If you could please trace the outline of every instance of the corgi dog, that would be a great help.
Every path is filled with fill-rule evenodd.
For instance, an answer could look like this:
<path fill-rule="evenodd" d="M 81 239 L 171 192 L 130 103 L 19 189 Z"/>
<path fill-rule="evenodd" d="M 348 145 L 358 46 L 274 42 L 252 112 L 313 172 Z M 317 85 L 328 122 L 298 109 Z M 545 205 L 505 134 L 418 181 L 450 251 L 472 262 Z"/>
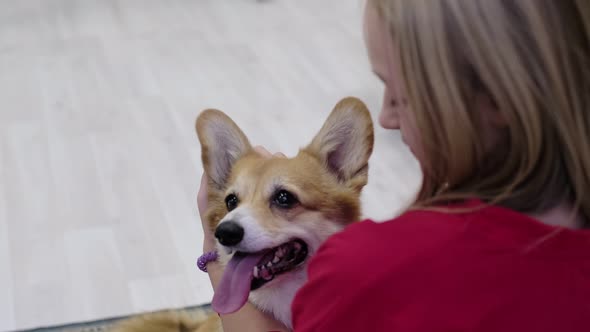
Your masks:
<path fill-rule="evenodd" d="M 368 161 L 372 152 L 374 136 L 372 120 L 366 106 L 358 99 L 348 97 L 337 104 L 312 142 L 293 158 L 265 158 L 254 151 L 245 134 L 228 116 L 217 110 L 205 110 L 197 119 L 196 128 L 202 148 L 202 160 L 208 183 L 208 209 L 205 214 L 206 221 L 214 232 L 219 244 L 219 253 L 224 256 L 225 269 L 212 301 L 212 308 L 221 315 L 238 311 L 249 300 L 256 306 L 291 328 L 291 304 L 295 294 L 306 281 L 306 265 L 326 238 L 361 218 L 360 195 L 368 180 Z"/>
<path fill-rule="evenodd" d="M 208 205 L 204 220 L 215 233 L 220 261 L 224 266 L 224 272 L 212 299 L 212 309 L 221 314 L 235 313 L 248 301 L 292 329 L 291 305 L 296 293 L 306 281 L 306 268 L 309 261 L 328 237 L 361 218 L 360 194 L 368 179 L 368 162 L 373 149 L 374 138 L 373 125 L 369 111 L 359 99 L 348 97 L 338 103 L 312 141 L 293 158 L 270 157 L 262 156 L 253 148 L 245 134 L 227 115 L 217 110 L 204 110 L 196 120 L 196 129 L 201 146 L 202 161 L 207 180 Z M 221 329 L 216 315 L 208 322 L 193 331 L 212 331 Z M 133 331 L 145 331 L 140 328 Z"/>

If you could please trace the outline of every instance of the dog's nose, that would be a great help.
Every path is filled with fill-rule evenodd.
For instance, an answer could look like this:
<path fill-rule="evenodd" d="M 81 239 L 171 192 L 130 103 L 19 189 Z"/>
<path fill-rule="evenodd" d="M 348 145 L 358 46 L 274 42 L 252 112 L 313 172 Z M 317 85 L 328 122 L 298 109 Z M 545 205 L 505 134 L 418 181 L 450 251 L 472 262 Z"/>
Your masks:
<path fill-rule="evenodd" d="M 233 221 L 228 221 L 220 223 L 216 229 L 215 236 L 223 246 L 231 246 L 236 245 L 242 241 L 244 234 L 244 229 L 237 223 Z"/>

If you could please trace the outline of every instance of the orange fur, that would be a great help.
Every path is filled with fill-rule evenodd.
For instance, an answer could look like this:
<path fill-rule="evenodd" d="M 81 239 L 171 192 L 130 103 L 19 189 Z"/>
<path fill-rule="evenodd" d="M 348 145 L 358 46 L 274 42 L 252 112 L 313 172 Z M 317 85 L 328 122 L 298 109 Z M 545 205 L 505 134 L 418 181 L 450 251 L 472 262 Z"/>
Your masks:
<path fill-rule="evenodd" d="M 194 317 L 184 312 L 165 311 L 146 314 L 124 320 L 116 324 L 111 332 L 217 332 L 221 331 L 221 322 L 219 318 L 216 314 L 203 315 L 202 317 Z"/>

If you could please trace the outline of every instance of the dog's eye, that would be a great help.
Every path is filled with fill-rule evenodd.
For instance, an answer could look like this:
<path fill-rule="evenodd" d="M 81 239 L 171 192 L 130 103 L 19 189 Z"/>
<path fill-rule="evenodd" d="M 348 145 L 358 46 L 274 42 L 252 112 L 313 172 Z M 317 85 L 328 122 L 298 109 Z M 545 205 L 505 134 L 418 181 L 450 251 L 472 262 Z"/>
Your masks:
<path fill-rule="evenodd" d="M 277 205 L 282 208 L 290 208 L 296 205 L 298 202 L 297 198 L 291 193 L 285 190 L 281 190 L 277 192 L 273 198 L 273 202 Z"/>
<path fill-rule="evenodd" d="M 239 202 L 238 197 L 234 194 L 229 194 L 225 199 L 225 203 L 228 211 L 230 211 L 234 210 L 237 206 Z"/>

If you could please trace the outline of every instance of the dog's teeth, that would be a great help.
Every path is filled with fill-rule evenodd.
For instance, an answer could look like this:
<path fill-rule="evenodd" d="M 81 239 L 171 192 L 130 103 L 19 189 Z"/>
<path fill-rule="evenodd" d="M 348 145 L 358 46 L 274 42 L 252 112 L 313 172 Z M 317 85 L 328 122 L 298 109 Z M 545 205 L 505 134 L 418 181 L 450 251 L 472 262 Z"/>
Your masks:
<path fill-rule="evenodd" d="M 259 271 L 258 266 L 255 266 L 253 272 L 254 279 L 255 278 L 259 278 Z"/>
<path fill-rule="evenodd" d="M 279 257 L 275 255 L 275 256 L 272 261 L 273 264 L 275 264 L 279 262 L 280 261 L 280 257 Z"/>
<path fill-rule="evenodd" d="M 271 267 L 273 263 L 274 262 L 269 261 L 266 265 L 266 267 Z"/>

